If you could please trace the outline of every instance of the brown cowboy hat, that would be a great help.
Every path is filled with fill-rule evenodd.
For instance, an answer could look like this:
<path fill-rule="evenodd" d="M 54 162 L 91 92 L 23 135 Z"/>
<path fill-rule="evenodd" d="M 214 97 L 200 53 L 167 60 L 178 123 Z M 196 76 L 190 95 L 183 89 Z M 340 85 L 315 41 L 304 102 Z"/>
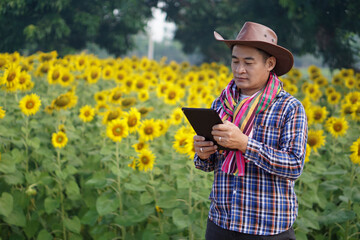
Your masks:
<path fill-rule="evenodd" d="M 263 25 L 257 23 L 251 22 L 246 22 L 238 34 L 235 40 L 226 40 L 218 33 L 214 31 L 214 35 L 216 40 L 224 42 L 230 48 L 234 45 L 244 45 L 257 48 L 262 50 L 275 57 L 277 61 L 274 70 L 275 73 L 279 76 L 286 74 L 292 68 L 294 61 L 292 53 L 287 49 L 277 45 L 277 36 L 275 32 L 271 29 Z"/>

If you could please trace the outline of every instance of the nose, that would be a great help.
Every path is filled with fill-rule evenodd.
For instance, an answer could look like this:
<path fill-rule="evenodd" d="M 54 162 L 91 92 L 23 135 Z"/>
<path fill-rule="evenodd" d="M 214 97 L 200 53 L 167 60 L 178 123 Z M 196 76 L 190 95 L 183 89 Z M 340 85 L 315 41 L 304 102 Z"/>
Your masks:
<path fill-rule="evenodd" d="M 235 69 L 236 73 L 242 74 L 240 73 L 245 73 L 245 69 L 244 64 L 241 63 L 237 64 L 237 65 Z"/>

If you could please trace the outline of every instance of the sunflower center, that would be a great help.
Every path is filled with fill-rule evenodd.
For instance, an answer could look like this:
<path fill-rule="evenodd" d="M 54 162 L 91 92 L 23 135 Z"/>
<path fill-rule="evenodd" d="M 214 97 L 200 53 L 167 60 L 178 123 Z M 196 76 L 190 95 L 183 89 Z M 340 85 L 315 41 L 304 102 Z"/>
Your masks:
<path fill-rule="evenodd" d="M 91 78 L 94 79 L 96 79 L 98 76 L 98 72 L 94 71 L 91 73 Z"/>
<path fill-rule="evenodd" d="M 16 77 L 16 73 L 14 72 L 12 72 L 8 75 L 7 80 L 8 82 L 12 82 Z"/>
<path fill-rule="evenodd" d="M 89 117 L 91 115 L 89 111 L 85 111 L 84 116 Z"/>
<path fill-rule="evenodd" d="M 49 66 L 47 65 L 43 65 L 40 70 L 42 73 L 48 73 L 49 69 Z"/>
<path fill-rule="evenodd" d="M 150 159 L 146 156 L 142 156 L 140 160 L 144 165 L 147 165 L 150 161 Z"/>
<path fill-rule="evenodd" d="M 161 90 L 161 93 L 164 93 L 166 91 L 167 87 L 168 86 L 162 86 L 160 90 Z"/>
<path fill-rule="evenodd" d="M 67 96 L 62 96 L 58 97 L 55 101 L 55 105 L 60 106 L 58 107 L 63 107 L 70 103 L 70 98 Z"/>
<path fill-rule="evenodd" d="M 115 101 L 120 99 L 122 95 L 120 91 L 116 91 L 112 97 L 113 101 L 114 99 Z"/>
<path fill-rule="evenodd" d="M 336 132 L 340 132 L 343 128 L 341 123 L 335 123 L 333 127 L 333 128 Z"/>
<path fill-rule="evenodd" d="M 320 112 L 316 112 L 314 115 L 314 119 L 319 120 L 322 118 L 322 113 Z"/>
<path fill-rule="evenodd" d="M 63 82 L 65 82 L 69 81 L 70 77 L 67 75 L 65 75 L 61 78 Z"/>
<path fill-rule="evenodd" d="M 175 117 L 176 120 L 180 120 L 181 119 L 181 115 L 180 114 L 176 114 Z"/>
<path fill-rule="evenodd" d="M 22 76 L 22 77 L 19 78 L 19 82 L 20 84 L 24 84 L 26 82 L 26 78 Z"/>
<path fill-rule="evenodd" d="M 131 117 L 133 118 L 129 118 L 128 121 L 128 125 L 129 127 L 133 127 L 136 126 L 137 122 L 137 118 L 135 117 Z"/>
<path fill-rule="evenodd" d="M 117 74 L 117 79 L 119 80 L 123 80 L 124 79 L 124 75 L 122 74 Z"/>
<path fill-rule="evenodd" d="M 168 99 L 173 100 L 171 99 L 175 99 L 176 95 L 176 93 L 172 91 L 172 93 L 171 91 L 168 95 Z"/>
<path fill-rule="evenodd" d="M 141 89 L 146 85 L 142 82 L 138 82 L 136 85 L 136 87 L 139 89 Z"/>
<path fill-rule="evenodd" d="M 62 143 L 64 139 L 62 136 L 58 136 L 56 139 L 57 143 Z"/>
<path fill-rule="evenodd" d="M 137 146 L 137 150 L 140 150 L 144 148 L 144 143 L 138 143 Z"/>
<path fill-rule="evenodd" d="M 115 126 L 112 131 L 115 136 L 121 136 L 123 132 L 123 127 L 121 126 Z"/>
<path fill-rule="evenodd" d="M 179 145 L 181 146 L 185 146 L 186 144 L 186 139 L 183 139 L 179 141 Z"/>
<path fill-rule="evenodd" d="M 110 121 L 118 118 L 119 117 L 119 113 L 116 111 L 111 111 L 113 112 L 109 112 L 111 113 L 109 114 L 107 119 L 109 120 L 107 121 Z"/>
<path fill-rule="evenodd" d="M 358 146 L 358 155 L 360 158 L 360 143 Z"/>
<path fill-rule="evenodd" d="M 26 108 L 28 109 L 32 109 L 34 106 L 35 105 L 33 101 L 27 101 L 26 104 Z"/>
<path fill-rule="evenodd" d="M 55 70 L 52 75 L 52 79 L 55 80 L 57 80 L 60 76 L 60 74 L 58 70 Z"/>
<path fill-rule="evenodd" d="M 317 143 L 317 139 L 312 137 L 313 138 L 309 138 L 308 143 L 311 147 L 316 145 Z"/>
<path fill-rule="evenodd" d="M 153 133 L 153 127 L 151 126 L 147 126 L 147 128 L 146 126 L 144 130 L 145 134 L 150 135 Z"/>

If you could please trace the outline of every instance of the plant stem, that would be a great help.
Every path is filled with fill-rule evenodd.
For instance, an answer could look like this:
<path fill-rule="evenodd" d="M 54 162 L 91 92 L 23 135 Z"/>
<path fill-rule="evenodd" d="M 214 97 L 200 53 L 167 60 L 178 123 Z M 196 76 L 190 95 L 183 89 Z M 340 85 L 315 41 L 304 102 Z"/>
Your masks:
<path fill-rule="evenodd" d="M 60 201 L 61 207 L 61 216 L 63 228 L 63 239 L 66 240 L 66 230 L 64 222 L 65 220 L 64 200 L 62 185 L 62 180 L 60 177 L 59 186 Z M 61 150 L 57 149 L 57 161 L 60 173 L 62 172 L 61 168 L 60 151 Z"/>
<path fill-rule="evenodd" d="M 150 185 L 150 186 L 153 191 L 154 196 L 155 208 L 157 212 L 157 195 L 156 188 Z M 158 213 L 158 219 L 160 232 L 162 235 L 163 231 L 163 226 L 161 218 L 161 215 L 162 214 Z M 154 182 L 153 172 L 151 170 L 150 175 L 150 182 Z"/>
<path fill-rule="evenodd" d="M 188 215 L 191 215 L 192 211 L 192 187 L 190 186 L 192 186 L 190 183 L 189 190 L 189 197 L 188 202 L 189 200 L 188 205 L 189 209 L 188 210 Z M 192 240 L 193 238 L 192 228 L 192 224 L 190 222 L 188 230 L 189 232 L 189 239 Z M 192 183 L 193 181 L 193 168 L 194 167 L 190 166 L 190 171 L 189 182 Z"/>
<path fill-rule="evenodd" d="M 29 165 L 28 148 L 28 139 L 29 131 L 28 127 L 29 123 L 29 119 L 26 115 L 25 118 L 25 146 L 26 153 L 25 157 L 26 163 L 25 169 L 26 167 L 26 173 L 28 173 L 29 166 L 27 165 Z"/>
<path fill-rule="evenodd" d="M 121 167 L 120 166 L 119 149 L 119 142 L 116 142 L 116 166 L 118 171 L 117 178 L 117 193 L 119 201 L 119 212 L 121 217 L 123 213 L 122 195 L 121 192 L 121 184 L 120 171 Z M 126 235 L 126 230 L 124 226 L 121 226 L 121 229 L 122 239 L 125 239 Z"/>

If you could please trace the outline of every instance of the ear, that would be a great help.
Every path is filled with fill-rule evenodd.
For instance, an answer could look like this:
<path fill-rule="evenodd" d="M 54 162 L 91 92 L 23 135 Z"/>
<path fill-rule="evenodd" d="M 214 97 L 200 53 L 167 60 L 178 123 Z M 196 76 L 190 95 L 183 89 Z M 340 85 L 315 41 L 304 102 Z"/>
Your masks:
<path fill-rule="evenodd" d="M 266 65 L 267 69 L 269 72 L 273 70 L 275 68 L 276 64 L 276 58 L 273 56 L 269 57 L 266 61 Z"/>

